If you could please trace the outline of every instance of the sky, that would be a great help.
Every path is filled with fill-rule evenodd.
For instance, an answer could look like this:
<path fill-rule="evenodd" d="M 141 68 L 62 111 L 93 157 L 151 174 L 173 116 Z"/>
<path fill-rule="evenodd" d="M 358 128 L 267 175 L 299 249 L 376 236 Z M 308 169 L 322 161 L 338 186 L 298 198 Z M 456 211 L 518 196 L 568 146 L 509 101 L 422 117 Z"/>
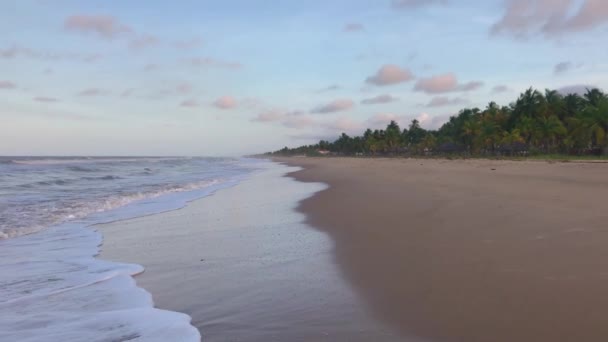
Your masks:
<path fill-rule="evenodd" d="M 393 119 L 404 127 L 417 118 L 425 128 L 435 129 L 465 106 L 484 108 L 491 100 L 506 106 L 528 87 L 580 91 L 590 86 L 608 90 L 608 0 L 208 0 L 158 1 L 89 0 L 24 0 L 0 2 L 0 155 L 176 155 L 235 156 L 334 139 L 342 132 L 356 136 L 366 128 L 381 128 Z"/>

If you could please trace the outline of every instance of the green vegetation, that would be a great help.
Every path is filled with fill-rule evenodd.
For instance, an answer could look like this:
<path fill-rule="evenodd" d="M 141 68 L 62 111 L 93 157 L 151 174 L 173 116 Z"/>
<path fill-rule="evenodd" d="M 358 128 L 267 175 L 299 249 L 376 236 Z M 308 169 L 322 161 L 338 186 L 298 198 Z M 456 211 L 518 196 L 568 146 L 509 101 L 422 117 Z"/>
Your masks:
<path fill-rule="evenodd" d="M 473 108 L 463 109 L 437 130 L 424 130 L 417 120 L 413 120 L 408 128 L 402 129 L 393 121 L 383 130 L 375 130 L 367 129 L 362 136 L 351 137 L 344 133 L 334 142 L 321 141 L 317 144 L 297 147 L 291 149 L 286 147 L 278 151 L 269 153 L 275 155 L 319 155 L 324 154 L 343 155 L 394 156 L 402 155 L 425 156 L 459 155 L 464 156 L 495 157 L 507 156 L 514 157 L 539 157 L 547 159 L 595 158 L 608 155 L 608 96 L 598 89 L 590 89 L 582 96 L 575 94 L 562 95 L 554 90 L 547 90 L 543 93 L 531 88 L 520 95 L 516 101 L 507 106 L 500 107 L 494 102 L 490 102 L 485 109 Z"/>

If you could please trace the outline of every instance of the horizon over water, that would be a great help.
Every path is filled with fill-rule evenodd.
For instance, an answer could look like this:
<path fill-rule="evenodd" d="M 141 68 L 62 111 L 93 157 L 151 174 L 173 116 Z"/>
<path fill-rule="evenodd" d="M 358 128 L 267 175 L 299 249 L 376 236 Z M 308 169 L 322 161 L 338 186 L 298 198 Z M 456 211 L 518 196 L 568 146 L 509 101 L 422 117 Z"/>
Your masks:
<path fill-rule="evenodd" d="M 94 257 L 99 253 L 103 237 L 91 225 L 137 217 L 182 208 L 190 201 L 207 196 L 218 190 L 237 184 L 258 168 L 259 160 L 242 158 L 198 157 L 143 157 L 121 156 L 88 157 L 68 156 L 1 156 L 0 161 L 0 271 L 4 275 L 0 282 L 0 341 L 36 341 L 42 336 L 49 340 L 74 341 L 88 340 L 95 341 L 141 339 L 153 341 L 179 340 L 198 341 L 201 335 L 190 323 L 190 317 L 184 314 L 156 309 L 149 293 L 136 286 L 133 275 L 143 272 L 143 266 L 104 261 Z"/>

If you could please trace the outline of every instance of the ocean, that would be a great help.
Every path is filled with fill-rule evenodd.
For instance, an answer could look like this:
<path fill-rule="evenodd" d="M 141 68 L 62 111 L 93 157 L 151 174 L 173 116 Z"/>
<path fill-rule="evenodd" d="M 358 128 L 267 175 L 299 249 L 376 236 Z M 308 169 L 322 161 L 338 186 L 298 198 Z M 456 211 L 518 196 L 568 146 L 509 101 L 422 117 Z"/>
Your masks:
<path fill-rule="evenodd" d="M 136 286 L 132 276 L 145 271 L 140 265 L 111 262 L 95 258 L 101 247 L 103 238 L 93 225 L 179 209 L 193 200 L 207 196 L 220 189 L 236 185 L 258 169 L 263 161 L 242 158 L 124 157 L 0 157 L 0 341 L 124 341 L 138 339 L 149 341 L 200 341 L 200 333 L 190 323 L 190 316 L 180 313 L 156 309 L 149 293 Z"/>

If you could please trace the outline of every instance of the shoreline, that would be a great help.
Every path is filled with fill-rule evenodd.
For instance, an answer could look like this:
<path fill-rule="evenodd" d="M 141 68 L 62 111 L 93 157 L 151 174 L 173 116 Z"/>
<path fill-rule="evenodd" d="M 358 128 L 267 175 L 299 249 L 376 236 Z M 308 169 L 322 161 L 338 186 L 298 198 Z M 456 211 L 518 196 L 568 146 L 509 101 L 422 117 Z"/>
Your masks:
<path fill-rule="evenodd" d="M 608 220 L 601 202 L 608 190 L 605 180 L 606 166 L 602 163 L 539 163 L 535 161 L 335 158 L 271 158 L 275 161 L 304 168 L 288 175 L 301 182 L 325 182 L 329 188 L 301 201 L 297 210 L 307 215 L 307 223 L 330 235 L 335 242 L 337 261 L 349 281 L 377 315 L 404 335 L 444 341 L 602 341 L 608 338 L 608 329 L 604 323 L 608 310 L 608 272 L 602 272 L 602 265 L 608 257 L 604 247 L 608 242 L 602 228 Z"/>
<path fill-rule="evenodd" d="M 253 175 L 237 185 L 192 202 L 180 210 L 98 226 L 105 238 L 100 259 L 133 262 L 145 266 L 145 272 L 135 277 L 137 284 L 151 293 L 156 307 L 188 314 L 205 341 L 319 340 L 397 341 L 393 331 L 371 317 L 362 303 L 342 277 L 333 257 L 333 243 L 326 235 L 302 223 L 306 218 L 293 210 L 299 201 L 324 188 L 321 184 L 304 184 L 285 177 L 285 173 L 295 169 L 274 163 L 269 169 Z"/>

